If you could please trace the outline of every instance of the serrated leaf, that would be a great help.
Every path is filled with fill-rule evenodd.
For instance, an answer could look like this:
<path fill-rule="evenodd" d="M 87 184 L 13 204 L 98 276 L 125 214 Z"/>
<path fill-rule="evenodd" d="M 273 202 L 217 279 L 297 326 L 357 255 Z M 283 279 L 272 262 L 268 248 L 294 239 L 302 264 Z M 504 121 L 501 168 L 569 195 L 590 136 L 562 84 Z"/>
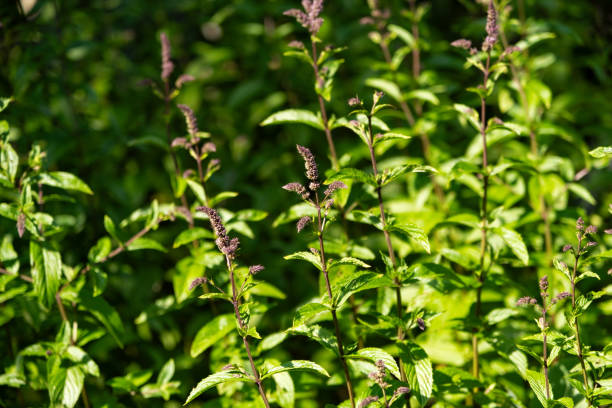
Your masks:
<path fill-rule="evenodd" d="M 311 252 L 301 251 L 285 256 L 284 259 L 287 260 L 303 260 L 308 262 L 314 265 L 317 269 L 322 270 L 322 267 L 319 256 L 316 255 Z"/>
<path fill-rule="evenodd" d="M 339 181 L 352 180 L 356 181 L 376 187 L 377 185 L 376 180 L 372 174 L 353 168 L 343 168 L 328 177 L 325 183 L 328 184 L 335 181 Z"/>
<path fill-rule="evenodd" d="M 388 230 L 400 236 L 403 240 L 407 241 L 411 241 L 415 243 L 425 250 L 428 253 L 430 253 L 430 246 L 427 235 L 422 228 L 414 224 L 405 223 L 401 224 L 396 224 L 388 225 Z"/>
<path fill-rule="evenodd" d="M 274 125 L 288 123 L 298 123 L 305 124 L 320 130 L 325 130 L 321 119 L 317 115 L 310 111 L 301 109 L 287 109 L 275 113 L 269 116 L 259 124 L 262 126 Z"/>
<path fill-rule="evenodd" d="M 409 343 L 400 345 L 400 357 L 404 364 L 405 371 L 408 384 L 422 407 L 431 398 L 433 386 L 433 371 L 431 362 L 424 349 L 415 343 Z"/>
<path fill-rule="evenodd" d="M 390 354 L 380 348 L 370 347 L 359 349 L 356 353 L 345 356 L 347 358 L 360 359 L 364 359 L 375 363 L 381 359 L 384 363 L 386 369 L 394 376 L 398 379 L 401 379 L 399 368 L 394 358 Z"/>
<path fill-rule="evenodd" d="M 243 381 L 244 382 L 253 382 L 253 380 L 238 370 L 228 370 L 215 373 L 203 379 L 192 389 L 184 405 L 188 404 L 204 392 L 211 388 L 220 384 Z"/>
<path fill-rule="evenodd" d="M 38 296 L 39 300 L 48 306 L 52 304 L 55 300 L 55 295 L 60 286 L 62 271 L 62 265 L 60 253 L 31 239 L 30 244 L 30 256 L 31 272 L 34 284 L 34 291 Z"/>
<path fill-rule="evenodd" d="M 331 314 L 329 306 L 319 303 L 307 303 L 297 309 L 293 318 L 293 325 L 294 327 L 303 325 L 324 320 L 331 320 Z"/>
<path fill-rule="evenodd" d="M 325 369 L 317 364 L 311 361 L 303 360 L 293 360 L 291 361 L 285 362 L 278 366 L 272 368 L 265 372 L 261 377 L 262 380 L 275 374 L 283 372 L 292 371 L 309 371 L 317 373 L 327 377 L 329 377 L 329 375 Z"/>
<path fill-rule="evenodd" d="M 196 357 L 218 341 L 224 338 L 228 334 L 233 331 L 236 326 L 234 322 L 235 318 L 233 314 L 225 314 L 218 316 L 204 325 L 197 333 L 191 346 L 190 354 L 192 358 Z"/>
<path fill-rule="evenodd" d="M 332 292 L 334 298 L 333 303 L 334 307 L 339 308 L 345 303 L 352 294 L 366 290 L 382 287 L 392 286 L 392 282 L 389 278 L 382 274 L 378 274 L 364 271 L 358 271 L 354 273 L 347 273 L 333 283 Z"/>
<path fill-rule="evenodd" d="M 601 146 L 589 151 L 589 155 L 590 155 L 595 158 L 611 158 L 612 156 L 612 146 Z"/>
<path fill-rule="evenodd" d="M 41 173 L 39 176 L 39 182 L 45 185 L 60 188 L 66 190 L 70 190 L 82 192 L 88 194 L 93 194 L 93 192 L 87 184 L 75 175 L 65 172 L 57 171 L 55 172 Z"/>
<path fill-rule="evenodd" d="M 542 373 L 530 370 L 526 370 L 526 377 L 531 388 L 542 405 L 542 406 L 546 408 L 548 405 L 546 396 L 545 379 L 544 375 Z M 552 389 L 549 389 L 550 393 L 551 399 L 553 398 Z"/>
<path fill-rule="evenodd" d="M 338 356 L 338 347 L 335 336 L 332 332 L 327 329 L 315 324 L 310 325 L 302 325 L 289 328 L 284 332 L 290 335 L 303 335 L 308 337 L 316 341 L 324 347 L 331 351 Z"/>

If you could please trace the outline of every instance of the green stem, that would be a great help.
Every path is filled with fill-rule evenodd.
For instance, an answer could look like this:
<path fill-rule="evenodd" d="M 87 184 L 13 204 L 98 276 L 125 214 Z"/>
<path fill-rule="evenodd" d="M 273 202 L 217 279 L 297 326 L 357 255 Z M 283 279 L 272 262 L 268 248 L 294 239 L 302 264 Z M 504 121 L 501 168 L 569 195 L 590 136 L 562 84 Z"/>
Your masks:
<path fill-rule="evenodd" d="M 326 264 L 323 234 L 324 225 L 318 193 L 315 191 L 315 202 L 317 210 L 317 232 L 319 244 L 319 252 L 322 270 L 325 280 L 327 292 L 329 298 L 332 305 L 331 310 L 335 331 L 336 338 L 338 345 L 338 351 L 343 368 L 349 400 L 352 408 L 355 408 L 354 396 L 352 383 L 347 363 L 345 358 L 342 338 L 336 312 L 336 308 L 333 304 L 333 297 Z"/>
<path fill-rule="evenodd" d="M 387 228 L 387 222 L 385 212 L 384 203 L 381 190 L 382 188 L 378 179 L 378 169 L 373 144 L 372 116 L 368 114 L 368 125 L 369 139 L 367 137 L 372 169 L 374 176 L 377 181 L 377 185 L 376 190 L 380 213 L 380 217 L 384 236 L 387 248 L 388 254 L 394 268 L 397 267 L 397 263 L 394 252 L 389 232 Z M 404 339 L 405 335 L 402 325 L 403 317 L 403 304 L 401 292 L 401 283 L 396 275 L 394 278 L 397 309 L 397 315 L 400 322 L 400 325 L 397 330 L 397 337 L 400 342 Z M 407 380 L 404 366 L 402 360 L 399 359 L 400 378 L 404 383 Z"/>

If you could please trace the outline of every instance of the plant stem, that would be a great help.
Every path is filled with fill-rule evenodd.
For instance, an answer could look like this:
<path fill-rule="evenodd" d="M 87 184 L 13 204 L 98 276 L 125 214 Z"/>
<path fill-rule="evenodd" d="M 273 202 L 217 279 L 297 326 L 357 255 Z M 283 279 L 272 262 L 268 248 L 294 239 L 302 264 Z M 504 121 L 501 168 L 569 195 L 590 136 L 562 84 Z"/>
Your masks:
<path fill-rule="evenodd" d="M 547 308 L 545 295 L 542 299 L 543 302 L 542 317 L 543 322 L 542 322 L 543 348 L 543 364 L 545 381 L 546 395 L 547 400 L 550 399 L 549 382 L 548 372 L 547 349 L 547 339 L 546 330 L 547 326 L 546 321 L 546 311 L 547 313 L 546 306 Z"/>
<path fill-rule="evenodd" d="M 481 97 L 481 110 L 480 114 L 481 124 L 480 129 L 482 140 L 482 167 L 483 189 L 483 194 L 481 206 L 481 235 L 480 258 L 480 272 L 478 276 L 479 285 L 477 289 L 475 309 L 475 316 L 477 321 L 481 318 L 481 306 L 482 288 L 486 278 L 486 274 L 484 266 L 486 250 L 487 228 L 488 213 L 487 212 L 488 174 L 488 161 L 486 131 L 486 96 Z M 473 375 L 477 380 L 479 377 L 479 361 L 477 328 L 474 328 L 472 338 L 473 366 Z M 490 57 L 490 51 L 488 51 L 484 73 L 483 82 L 483 90 L 486 94 L 487 83 L 489 77 Z"/>
<path fill-rule="evenodd" d="M 332 305 L 331 310 L 335 331 L 336 338 L 338 345 L 338 351 L 343 368 L 349 398 L 352 408 L 355 408 L 355 403 L 353 393 L 353 389 L 349 371 L 345 358 L 343 345 L 339 323 L 337 318 L 336 309 L 333 305 L 333 297 L 327 269 L 326 264 L 323 234 L 324 222 L 321 213 L 321 209 L 318 192 L 315 192 L 315 202 L 317 210 L 317 232 L 319 244 L 319 252 L 322 270 L 325 280 L 327 292 L 329 298 Z"/>
<path fill-rule="evenodd" d="M 329 127 L 328 118 L 323 98 L 317 91 L 317 95 L 325 133 L 326 137 L 329 147 L 331 156 L 332 166 L 334 170 L 339 170 L 339 164 L 330 128 Z M 317 61 L 318 59 L 316 45 L 315 41 L 311 39 L 312 48 L 313 70 L 314 68 L 315 79 L 316 87 L 322 82 Z"/>
<path fill-rule="evenodd" d="M 236 285 L 234 277 L 234 270 L 231 258 L 230 256 L 226 255 L 226 263 L 232 288 L 232 302 L 236 319 L 240 327 L 243 331 L 246 330 L 243 320 L 240 316 L 239 307 L 239 302 L 237 298 L 237 294 Z M 242 338 L 254 377 L 255 383 L 257 384 L 260 395 L 266 407 L 270 408 L 262 382 L 254 362 L 247 337 L 246 333 Z"/>
<path fill-rule="evenodd" d="M 385 215 L 385 210 L 381 192 L 382 188 L 378 179 L 378 173 L 377 164 L 373 144 L 372 116 L 368 114 L 368 126 L 369 138 L 367 138 L 372 168 L 374 176 L 377 181 L 377 185 L 376 189 L 380 213 L 381 223 L 389 257 L 394 267 L 397 267 L 397 263 L 394 252 L 389 232 L 387 229 L 387 223 Z M 394 279 L 396 295 L 397 311 L 397 316 L 400 321 L 400 325 L 397 330 L 397 336 L 400 343 L 404 338 L 404 331 L 401 325 L 403 317 L 403 305 L 401 293 L 401 283 L 396 275 Z M 399 359 L 400 378 L 404 382 L 406 382 L 406 376 L 404 367 L 401 359 Z"/>
<path fill-rule="evenodd" d="M 587 394 L 589 389 L 587 370 L 582 352 L 582 345 L 580 335 L 578 318 L 576 315 L 573 319 L 573 324 L 576 340 L 576 350 L 578 358 L 580 362 L 585 390 Z M 580 255 L 580 251 L 582 250 L 582 240 L 583 236 L 581 232 L 578 237 L 578 244 L 577 249 L 574 255 L 575 260 L 572 273 L 571 282 L 572 311 L 575 313 L 576 309 L 576 298 L 575 294 L 576 282 L 575 283 Z M 592 406 L 591 398 L 587 398 L 588 406 Z"/>

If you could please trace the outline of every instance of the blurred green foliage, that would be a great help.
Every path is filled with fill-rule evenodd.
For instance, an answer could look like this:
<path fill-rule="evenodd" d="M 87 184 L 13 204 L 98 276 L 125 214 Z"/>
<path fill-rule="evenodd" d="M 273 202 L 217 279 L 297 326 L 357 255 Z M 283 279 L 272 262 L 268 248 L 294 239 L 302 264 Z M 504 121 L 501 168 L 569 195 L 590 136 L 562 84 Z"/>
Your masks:
<path fill-rule="evenodd" d="M 185 85 L 175 102 L 191 106 L 203 131 L 210 132 L 222 168 L 206 183 L 209 195 L 235 190 L 239 197 L 222 203 L 229 210 L 255 209 L 267 212 L 267 218 L 248 225 L 253 232 L 241 236 L 241 264 L 265 264 L 258 278 L 276 285 L 286 296 L 268 303 L 267 316 L 257 323 L 262 336 L 290 328 L 295 308 L 319 293 L 319 279 L 309 267 L 282 258 L 303 248 L 314 239 L 305 233 L 296 237 L 291 225 L 273 225 L 275 219 L 294 203 L 279 186 L 302 178 L 302 166 L 294 144 L 310 146 L 324 171 L 331 168 L 324 133 L 305 125 L 259 126 L 266 117 L 284 108 L 319 110 L 310 72 L 299 60 L 283 56 L 290 40 L 308 41 L 306 32 L 282 13 L 298 2 L 269 0 L 88 0 L 26 0 L 0 4 L 0 96 L 14 99 L 0 118 L 0 129 L 10 123 L 9 139 L 23 160 L 36 144 L 46 153 L 44 171 L 68 171 L 87 183 L 94 195 L 76 194 L 46 206 L 61 225 L 61 260 L 67 265 L 83 265 L 92 246 L 105 234 L 105 214 L 118 225 L 137 208 L 174 201 L 171 179 L 174 172 L 167 146 L 163 103 L 141 82 L 149 78 L 158 81 L 161 63 L 159 33 L 168 33 L 176 72 L 191 74 L 196 80 Z M 520 61 L 530 74 L 527 95 L 537 101 L 538 140 L 551 159 L 548 165 L 555 172 L 540 190 L 554 213 L 551 227 L 554 253 L 573 238 L 573 221 L 581 215 L 602 228 L 611 228 L 612 181 L 609 159 L 589 157 L 588 150 L 612 144 L 612 74 L 609 55 L 612 50 L 612 5 L 605 1 L 519 0 L 511 4 L 508 38 L 510 44 L 535 33 L 551 32 L 555 36 L 534 44 Z M 209 363 L 229 358 L 220 347 L 193 360 L 189 351 L 196 332 L 214 316 L 191 296 L 175 296 L 173 278 L 189 250 L 184 247 L 165 252 L 127 252 L 105 264 L 105 299 L 120 315 L 125 328 L 122 350 L 109 335 L 89 343 L 87 351 L 103 375 L 85 380 L 93 407 L 145 405 L 171 407 L 181 406 L 191 388 L 210 373 Z M 470 0 L 431 0 L 420 26 L 422 70 L 418 83 L 411 77 L 409 56 L 398 69 L 398 81 L 404 89 L 429 89 L 439 102 L 427 110 L 432 163 L 438 165 L 459 157 L 479 156 L 471 127 L 461 125 L 452 104 L 479 106 L 478 96 L 464 90 L 481 81 L 475 70 L 464 70 L 464 57 L 449 45 L 459 37 L 482 40 L 485 14 L 482 5 Z M 368 38 L 369 28 L 358 21 L 370 13 L 366 0 L 337 0 L 324 5 L 325 22 L 318 36 L 327 44 L 348 48 L 340 55 L 345 61 L 337 73 L 328 112 L 342 118 L 349 114 L 348 98 L 373 92 L 366 79 L 388 75 L 380 48 Z M 418 339 L 436 367 L 437 392 L 457 393 L 445 380 L 452 376 L 451 366 L 470 367 L 468 335 L 450 329 L 471 312 L 473 296 L 449 284 L 441 293 L 425 285 L 411 285 L 405 292 L 411 306 L 441 313 Z M 461 244 L 474 239 L 461 231 L 440 233 L 433 230 L 446 217 L 469 207 L 477 214 L 478 197 L 461 183 L 444 184 L 451 208 L 438 208 L 434 198 L 415 200 L 429 178 L 411 175 L 385 190 L 391 212 L 426 229 L 435 248 L 429 262 L 450 262 L 452 256 L 442 254 L 443 243 Z M 511 276 L 498 277 L 509 293 L 485 292 L 487 312 L 536 289 L 538 273 L 553 273 L 544 260 L 543 226 L 519 218 L 536 209 L 526 193 L 520 197 L 523 214 L 506 218 L 521 231 L 535 261 L 526 269 L 510 263 L 503 266 Z M 1 366 L 10 367 L 18 350 L 38 341 L 55 339 L 60 322 L 56 309 L 41 310 L 25 295 L 13 321 L 0 327 Z M 584 289 L 607 288 L 607 296 L 582 320 L 584 343 L 601 351 L 612 339 L 610 278 L 600 266 L 601 281 L 585 283 Z M 297 406 L 313 407 L 341 401 L 342 387 L 325 388 L 301 373 L 295 380 Z M 313 343 L 294 336 L 270 355 L 279 361 L 290 359 L 314 360 L 325 367 L 334 367 L 333 358 Z M 521 121 L 521 112 L 508 74 L 489 99 L 489 115 Z M 44 383 L 21 390 L 0 386 L 0 406 L 44 406 L 48 402 Z M 333 133 L 342 165 L 359 167 L 369 159 L 353 132 L 341 127 Z M 389 167 L 399 159 L 424 164 L 421 141 L 416 137 L 383 152 L 382 167 Z M 521 138 L 491 147 L 492 158 L 520 159 L 529 153 L 529 139 L 524 133 Z M 366 224 L 350 223 L 348 233 L 377 254 L 385 245 Z M 29 242 L 18 239 L 14 220 L 0 220 L 2 235 L 11 236 L 22 266 L 29 264 Z M 168 249 L 187 223 L 181 219 L 152 231 L 150 236 Z M 407 1 L 380 1 L 391 10 L 391 22 L 408 30 Z M 515 372 L 501 381 L 521 400 L 537 406 Z M 495 359 L 493 348 L 483 351 L 484 371 L 510 373 L 509 362 Z M 171 382 L 170 400 L 131 398 L 129 394 L 146 384 L 141 395 L 165 396 L 156 388 Z M 169 120 L 172 137 L 185 135 L 184 117 L 174 109 Z M 399 110 L 384 116 L 392 128 L 409 128 Z M 409 265 L 422 255 L 406 245 L 398 251 Z M 501 188 L 491 192 L 493 201 L 511 200 Z M 139 229 L 130 224 L 121 233 L 126 240 Z M 190 167 L 188 154 L 179 151 L 179 161 Z M 3 201 L 16 199 L 14 193 L 1 190 Z M 530 319 L 515 324 L 530 333 Z M 458 274 L 469 275 L 467 266 L 459 264 Z M 551 376 L 562 377 L 561 368 L 553 369 Z M 578 173 L 576 187 L 567 187 Z M 343 382 L 337 373 L 331 384 Z"/>

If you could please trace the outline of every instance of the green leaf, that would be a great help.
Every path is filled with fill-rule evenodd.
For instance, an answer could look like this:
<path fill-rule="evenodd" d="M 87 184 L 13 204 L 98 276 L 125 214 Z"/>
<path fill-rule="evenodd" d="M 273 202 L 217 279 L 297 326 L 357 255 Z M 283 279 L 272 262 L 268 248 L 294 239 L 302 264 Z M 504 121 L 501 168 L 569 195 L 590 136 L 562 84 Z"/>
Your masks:
<path fill-rule="evenodd" d="M 310 302 L 298 308 L 295 313 L 293 320 L 293 326 L 295 327 L 324 320 L 329 320 L 332 318 L 329 306 L 319 303 Z"/>
<path fill-rule="evenodd" d="M 276 374 L 283 372 L 292 371 L 309 371 L 317 373 L 327 377 L 329 377 L 329 375 L 325 369 L 317 364 L 313 362 L 305 360 L 293 360 L 291 361 L 285 362 L 278 366 L 272 368 L 265 372 L 261 377 L 262 380 Z"/>
<path fill-rule="evenodd" d="M 275 392 L 277 401 L 281 408 L 294 408 L 295 404 L 295 387 L 292 379 L 290 373 L 284 372 L 273 375 L 272 377 L 276 385 L 276 392 Z M 274 360 L 274 366 L 281 363 L 278 361 Z"/>
<path fill-rule="evenodd" d="M 528 381 L 531 388 L 542 405 L 542 406 L 546 408 L 548 405 L 546 396 L 545 379 L 544 375 L 542 373 L 530 370 L 526 370 L 526 377 Z M 553 398 L 552 389 L 549 389 L 550 393 L 551 399 Z"/>
<path fill-rule="evenodd" d="M 460 114 L 460 116 L 463 120 L 467 120 L 476 130 L 480 131 L 481 124 L 480 123 L 479 116 L 476 110 L 466 105 L 460 104 L 454 104 L 453 106 L 456 111 Z"/>
<path fill-rule="evenodd" d="M 64 357 L 65 357 L 74 363 L 79 365 L 83 370 L 87 374 L 89 374 L 97 377 L 100 376 L 100 371 L 98 366 L 94 360 L 82 349 L 79 347 L 71 345 L 65 350 Z"/>
<path fill-rule="evenodd" d="M 612 156 L 612 146 L 601 146 L 589 151 L 589 156 L 590 155 L 595 158 L 611 158 Z"/>
<path fill-rule="evenodd" d="M 438 97 L 432 92 L 427 90 L 414 90 L 405 94 L 405 99 L 419 99 L 424 101 L 429 102 L 434 105 L 438 105 L 439 101 Z"/>
<path fill-rule="evenodd" d="M 431 362 L 424 349 L 415 343 L 408 342 L 400 345 L 400 357 L 404 364 L 408 384 L 412 390 L 413 395 L 415 395 L 421 406 L 424 406 L 432 395 L 433 381 L 433 372 Z"/>
<path fill-rule="evenodd" d="M 96 263 L 100 262 L 106 258 L 112 249 L 112 242 L 110 238 L 105 236 L 99 239 L 94 247 L 91 248 L 88 254 L 88 258 L 90 262 Z"/>
<path fill-rule="evenodd" d="M 367 264 L 359 259 L 351 257 L 344 257 L 338 260 L 332 260 L 330 261 L 327 269 L 329 271 L 336 267 L 343 265 L 350 265 L 357 266 L 363 268 L 370 268 L 370 265 Z"/>
<path fill-rule="evenodd" d="M 262 281 L 254 282 L 254 285 L 248 292 L 254 295 L 279 299 L 285 299 L 286 297 L 285 293 L 275 286 L 269 283 Z"/>
<path fill-rule="evenodd" d="M 383 274 L 379 274 L 363 271 L 359 271 L 354 273 L 347 273 L 333 283 L 332 292 L 334 298 L 332 303 L 335 308 L 341 307 L 348 299 L 352 294 L 366 290 L 382 287 L 392 286 L 393 284 L 391 280 Z"/>
<path fill-rule="evenodd" d="M 497 308 L 488 313 L 485 319 L 489 325 L 494 325 L 503 321 L 519 313 L 516 309 L 506 308 Z"/>
<path fill-rule="evenodd" d="M 10 143 L 3 143 L 0 153 L 0 164 L 2 169 L 8 178 L 11 184 L 15 183 L 14 182 L 18 167 L 19 161 L 19 157 L 18 155 Z"/>
<path fill-rule="evenodd" d="M 289 328 L 285 332 L 290 335 L 303 335 L 308 337 L 316 341 L 324 347 L 331 351 L 338 356 L 338 347 L 335 336 L 332 332 L 327 329 L 315 324 L 311 324 L 309 325 L 302 325 Z"/>
<path fill-rule="evenodd" d="M 200 183 L 190 179 L 186 179 L 186 182 L 188 186 L 193 193 L 199 201 L 201 205 L 207 205 L 208 200 L 204 188 Z"/>
<path fill-rule="evenodd" d="M 52 407 L 73 408 L 76 404 L 80 396 L 84 381 L 85 373 L 77 366 L 72 366 L 67 368 L 62 366 L 62 361 L 60 357 L 56 355 L 48 359 L 47 364 L 47 381 L 50 401 Z"/>
<path fill-rule="evenodd" d="M 205 378 L 198 383 L 197 386 L 192 389 L 184 405 L 186 405 L 192 401 L 207 390 L 220 384 L 236 382 L 252 382 L 254 381 L 239 370 L 227 370 L 225 371 L 217 372 Z"/>
<path fill-rule="evenodd" d="M 583 186 L 579 184 L 575 183 L 570 183 L 567 185 L 569 190 L 588 203 L 592 205 L 596 205 L 596 201 L 595 199 L 589 191 Z"/>
<path fill-rule="evenodd" d="M 556 269 L 560 271 L 570 280 L 571 280 L 571 274 L 568 267 L 565 263 L 561 261 L 560 257 L 554 257 L 553 260 L 553 264 L 555 268 Z"/>
<path fill-rule="evenodd" d="M 40 301 L 49 306 L 55 301 L 55 295 L 59 288 L 62 274 L 62 265 L 60 253 L 31 239 L 30 244 L 30 256 L 31 272 L 34 284 L 34 289 Z"/>
<path fill-rule="evenodd" d="M 403 239 L 407 241 L 411 241 L 417 244 L 422 248 L 428 253 L 430 253 L 430 246 L 427 235 L 422 228 L 414 224 L 405 223 L 403 224 L 396 224 L 388 225 L 388 230 L 398 235 Z"/>
<path fill-rule="evenodd" d="M 522 264 L 528 265 L 529 261 L 529 255 L 526 247 L 520 234 L 513 230 L 506 228 L 503 227 L 499 228 L 494 229 L 503 239 L 505 243 L 509 246 L 516 257 L 524 263 Z"/>
<path fill-rule="evenodd" d="M 154 250 L 162 252 L 167 252 L 167 250 L 158 242 L 152 239 L 148 238 L 141 237 L 131 242 L 127 247 L 128 251 L 135 251 L 139 250 L 148 249 Z"/>
<path fill-rule="evenodd" d="M 353 168 L 344 168 L 329 176 L 325 182 L 325 185 L 335 181 L 353 180 L 376 187 L 378 185 L 373 175 L 364 171 Z"/>
<path fill-rule="evenodd" d="M 373 145 L 376 146 L 380 143 L 388 141 L 397 140 L 410 140 L 412 137 L 412 135 L 407 133 L 401 132 L 401 130 L 396 129 L 379 135 L 375 137 Z"/>
<path fill-rule="evenodd" d="M 198 227 L 194 227 L 183 231 L 176 237 L 173 244 L 173 248 L 177 248 L 184 245 L 203 238 L 210 239 L 214 239 L 214 234 L 210 231 L 206 229 Z"/>
<path fill-rule="evenodd" d="M 322 267 L 319 256 L 316 255 L 311 252 L 301 251 L 285 256 L 284 259 L 287 260 L 303 260 L 309 262 L 314 265 L 317 269 L 322 270 Z"/>
<path fill-rule="evenodd" d="M 121 339 L 125 334 L 125 330 L 120 317 L 116 310 L 109 304 L 101 296 L 93 297 L 91 292 L 85 287 L 79 292 L 79 305 L 92 314 L 95 318 L 99 320 L 121 348 L 123 348 L 123 343 Z"/>
<path fill-rule="evenodd" d="M 157 384 L 161 385 L 165 384 L 169 382 L 173 376 L 175 371 L 175 364 L 173 359 L 171 357 L 164 365 L 161 369 L 157 379 Z"/>
<path fill-rule="evenodd" d="M 317 115 L 310 111 L 301 109 L 287 109 L 275 113 L 266 118 L 260 125 L 263 126 L 274 125 L 288 123 L 298 123 L 305 124 L 320 130 L 324 130 L 324 127 L 321 118 Z"/>
<path fill-rule="evenodd" d="M 382 78 L 369 78 L 365 80 L 365 85 L 382 91 L 388 95 L 392 98 L 397 102 L 404 101 L 400 90 L 396 83 Z"/>
<path fill-rule="evenodd" d="M 240 194 L 239 193 L 230 191 L 224 191 L 211 198 L 208 205 L 212 208 L 216 207 L 217 204 L 227 199 L 236 197 Z"/>
<path fill-rule="evenodd" d="M 386 169 L 382 172 L 380 180 L 381 187 L 390 183 L 399 177 L 409 172 L 428 172 L 437 173 L 436 169 L 430 166 L 414 165 L 404 165 L 396 167 L 390 169 Z"/>
<path fill-rule="evenodd" d="M 26 384 L 25 378 L 21 376 L 16 373 L 6 373 L 1 375 L 0 376 L 0 385 L 11 387 L 18 388 Z"/>
<path fill-rule="evenodd" d="M 414 47 L 415 42 L 414 37 L 410 32 L 403 28 L 399 26 L 393 24 L 389 24 L 388 27 L 389 31 L 397 35 L 401 40 L 405 42 L 407 46 L 411 48 Z"/>
<path fill-rule="evenodd" d="M 10 102 L 11 103 L 12 101 L 12 97 L 0 97 L 0 112 L 1 112 L 6 109 Z"/>
<path fill-rule="evenodd" d="M 214 319 L 210 321 L 199 330 L 196 335 L 191 346 L 190 355 L 194 358 L 225 337 L 231 332 L 233 331 L 236 326 L 234 322 L 234 314 L 224 314 L 214 318 Z"/>
<path fill-rule="evenodd" d="M 121 241 L 118 236 L 117 230 L 115 224 L 110 216 L 106 215 L 104 217 L 104 227 L 105 229 L 111 237 L 120 242 L 122 242 Z"/>
<path fill-rule="evenodd" d="M 201 299 L 221 299 L 226 300 L 230 302 L 232 302 L 232 297 L 224 293 L 212 292 L 210 293 L 206 293 L 198 297 Z"/>
<path fill-rule="evenodd" d="M 397 364 L 394 358 L 390 354 L 380 348 L 370 347 L 359 349 L 356 353 L 352 354 L 346 356 L 346 358 L 358 359 L 362 359 L 370 361 L 375 364 L 379 360 L 383 361 L 387 370 L 394 376 L 398 379 L 401 379 L 400 372 Z"/>
<path fill-rule="evenodd" d="M 87 184 L 75 175 L 65 172 L 57 171 L 55 172 L 41 173 L 39 176 L 39 182 L 45 185 L 60 188 L 66 190 L 70 190 L 82 192 L 88 194 L 93 194 L 93 192 Z"/>

